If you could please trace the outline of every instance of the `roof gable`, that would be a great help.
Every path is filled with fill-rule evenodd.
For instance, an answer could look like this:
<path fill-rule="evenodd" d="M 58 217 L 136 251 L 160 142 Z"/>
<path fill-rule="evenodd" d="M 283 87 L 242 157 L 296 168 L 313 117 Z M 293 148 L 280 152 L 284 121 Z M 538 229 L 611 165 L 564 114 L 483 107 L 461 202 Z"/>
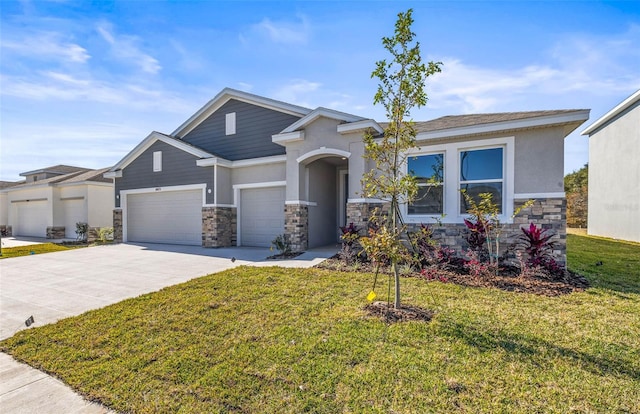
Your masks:
<path fill-rule="evenodd" d="M 309 113 L 310 109 L 276 100 L 229 88 L 225 88 L 192 116 L 175 130 L 171 135 L 177 137 L 182 137 L 190 132 L 217 110 L 231 99 L 237 100 L 288 114 L 301 117 Z"/>
<path fill-rule="evenodd" d="M 157 141 L 161 141 L 176 148 L 200 158 L 212 158 L 217 156 L 187 143 L 183 141 L 163 134 L 155 131 L 150 134 L 131 151 L 115 165 L 109 169 L 109 170 L 104 177 L 113 178 L 115 172 L 123 169 L 133 161 L 152 145 Z"/>
<path fill-rule="evenodd" d="M 321 117 L 337 120 L 350 123 L 351 122 L 363 121 L 365 118 L 358 116 L 334 110 L 322 107 L 318 107 L 303 117 L 280 132 L 280 134 L 284 134 L 296 131 L 305 127 Z"/>

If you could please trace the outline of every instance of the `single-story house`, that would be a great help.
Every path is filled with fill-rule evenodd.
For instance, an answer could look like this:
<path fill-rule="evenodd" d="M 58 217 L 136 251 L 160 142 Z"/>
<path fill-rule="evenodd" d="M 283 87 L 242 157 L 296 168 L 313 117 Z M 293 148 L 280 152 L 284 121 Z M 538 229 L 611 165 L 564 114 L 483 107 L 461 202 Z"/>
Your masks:
<path fill-rule="evenodd" d="M 339 227 L 351 222 L 364 227 L 373 207 L 380 205 L 381 201 L 361 197 L 361 176 L 375 166 L 364 158 L 363 132 L 383 133 L 384 124 L 359 116 L 321 107 L 310 109 L 232 89 L 225 89 L 170 134 L 152 132 L 104 176 L 115 179 L 114 229 L 116 240 L 201 245 L 207 247 L 230 246 L 269 246 L 276 235 L 287 234 L 295 251 L 335 243 L 339 237 Z M 519 226 L 511 216 L 516 207 L 532 197 L 537 203 L 520 219 L 522 223 L 532 220 L 557 231 L 560 255 L 564 254 L 566 207 L 563 185 L 563 139 L 589 117 L 589 110 L 556 110 L 545 111 L 449 116 L 416 124 L 419 147 L 409 160 L 411 172 L 429 170 L 437 164 L 443 179 L 429 197 L 404 208 L 405 222 L 415 225 L 442 220 L 444 242 L 457 246 L 466 211 L 459 190 L 465 187 L 471 194 L 489 190 L 497 196 L 503 222 Z"/>
<path fill-rule="evenodd" d="M 96 170 L 64 165 L 58 165 L 19 174 L 26 180 L 14 183 L 6 183 L 0 191 L 0 226 L 8 235 L 19 236 L 44 237 L 53 239 L 76 238 L 76 223 L 81 222 L 87 223 L 93 229 L 112 226 L 113 196 L 113 180 L 103 177 L 108 168 Z"/>
<path fill-rule="evenodd" d="M 588 234 L 593 235 L 640 242 L 640 160 L 640 89 L 598 119 L 583 131 L 581 135 L 588 135 L 589 139 L 588 208 Z"/>

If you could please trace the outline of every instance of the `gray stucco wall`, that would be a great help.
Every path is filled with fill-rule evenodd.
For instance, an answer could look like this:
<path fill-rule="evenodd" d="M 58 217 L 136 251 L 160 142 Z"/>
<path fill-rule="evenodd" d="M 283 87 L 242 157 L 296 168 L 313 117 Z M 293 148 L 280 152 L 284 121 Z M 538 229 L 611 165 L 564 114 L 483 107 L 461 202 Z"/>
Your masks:
<path fill-rule="evenodd" d="M 545 193 L 564 192 L 564 134 L 563 127 L 556 127 L 524 131 L 515 134 L 515 148 L 514 160 L 515 169 L 514 178 L 515 184 L 514 193 Z"/>
<path fill-rule="evenodd" d="M 176 148 L 161 141 L 157 141 L 122 170 L 122 177 L 115 179 L 115 194 L 118 195 L 121 190 L 144 188 L 163 187 L 205 183 L 208 189 L 213 189 L 214 179 L 213 167 L 200 167 L 196 166 L 197 157 Z M 154 151 L 162 151 L 162 171 L 153 173 L 153 155 Z M 213 203 L 213 192 L 206 192 L 207 203 Z M 120 208 L 120 200 L 116 197 L 115 206 Z"/>
<path fill-rule="evenodd" d="M 272 135 L 278 133 L 299 119 L 298 117 L 232 99 L 226 103 L 210 116 L 182 138 L 185 141 L 228 160 L 236 160 L 285 154 L 285 148 L 272 142 Z M 236 112 L 236 134 L 230 135 L 225 134 L 225 120 L 226 114 Z"/>
<path fill-rule="evenodd" d="M 638 102 L 589 137 L 589 159 L 588 234 L 640 242 L 640 168 L 640 102 Z"/>

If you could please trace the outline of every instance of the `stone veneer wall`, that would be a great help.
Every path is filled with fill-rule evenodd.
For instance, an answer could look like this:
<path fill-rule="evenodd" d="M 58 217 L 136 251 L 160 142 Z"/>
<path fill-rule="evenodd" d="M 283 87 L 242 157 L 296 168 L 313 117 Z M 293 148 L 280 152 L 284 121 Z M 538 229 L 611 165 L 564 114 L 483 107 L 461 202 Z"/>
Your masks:
<path fill-rule="evenodd" d="M 236 245 L 237 237 L 237 212 L 236 208 L 230 207 L 202 207 L 202 247 L 227 247 Z"/>
<path fill-rule="evenodd" d="M 123 230 L 122 213 L 122 209 L 114 209 L 113 214 L 114 241 L 116 243 L 123 243 Z"/>
<path fill-rule="evenodd" d="M 63 226 L 48 226 L 46 229 L 46 238 L 49 239 L 64 239 L 65 237 L 65 227 Z"/>
<path fill-rule="evenodd" d="M 515 259 L 515 254 L 514 248 L 521 233 L 520 228 L 527 226 L 532 222 L 554 234 L 551 240 L 555 242 L 554 259 L 560 264 L 566 266 L 566 200 L 562 198 L 548 198 L 535 200 L 534 204 L 530 207 L 521 211 L 514 219 L 514 223 L 504 225 L 500 238 L 501 254 L 510 249 L 507 253 L 508 258 Z M 426 222 L 433 231 L 433 238 L 442 245 L 454 249 L 458 255 L 463 255 L 469 247 L 465 239 L 467 233 L 466 226 L 462 224 L 443 223 L 442 225 Z M 376 207 L 380 207 L 381 203 L 348 203 L 347 208 L 347 222 L 352 222 L 361 229 L 361 234 L 364 235 L 373 211 Z M 408 231 L 418 231 L 420 227 L 419 223 L 408 224 Z M 514 200 L 514 209 L 521 207 L 529 200 Z M 388 213 L 389 207 L 388 202 L 383 208 L 383 214 Z"/>
<path fill-rule="evenodd" d="M 5 237 L 11 237 L 12 235 L 12 226 L 8 225 L 0 225 L 0 231 L 2 232 L 2 236 Z"/>
<path fill-rule="evenodd" d="M 297 252 L 305 251 L 308 247 L 308 206 L 300 204 L 286 204 L 284 209 L 285 213 L 285 235 L 291 244 L 292 251 Z"/>

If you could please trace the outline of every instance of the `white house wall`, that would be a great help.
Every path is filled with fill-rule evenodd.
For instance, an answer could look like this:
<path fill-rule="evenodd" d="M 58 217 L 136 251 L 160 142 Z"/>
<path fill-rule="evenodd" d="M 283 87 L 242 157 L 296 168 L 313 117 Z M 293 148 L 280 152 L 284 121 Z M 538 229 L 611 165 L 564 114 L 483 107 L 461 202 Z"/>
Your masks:
<path fill-rule="evenodd" d="M 113 213 L 112 213 L 114 206 L 113 191 L 113 186 L 97 185 L 86 185 L 87 199 L 87 221 L 90 227 L 113 227 Z"/>
<path fill-rule="evenodd" d="M 640 103 L 637 103 L 589 137 L 589 153 L 588 234 L 640 242 L 640 176 Z"/>

